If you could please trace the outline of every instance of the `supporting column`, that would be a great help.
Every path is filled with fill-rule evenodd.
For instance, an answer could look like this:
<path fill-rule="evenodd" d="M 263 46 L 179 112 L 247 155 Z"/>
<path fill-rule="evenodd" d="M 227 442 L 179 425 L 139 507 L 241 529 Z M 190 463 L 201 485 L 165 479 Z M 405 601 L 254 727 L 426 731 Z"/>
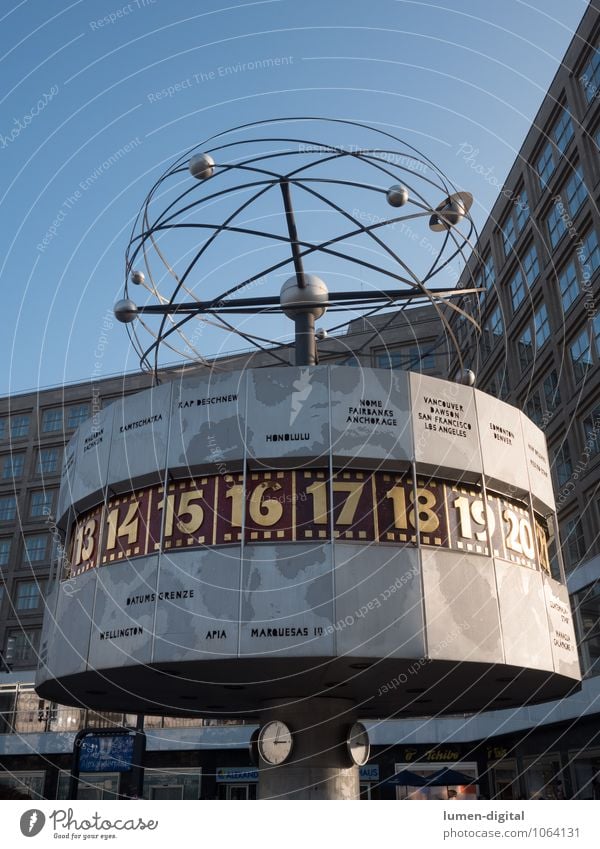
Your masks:
<path fill-rule="evenodd" d="M 261 728 L 268 721 L 281 720 L 291 729 L 293 736 L 293 749 L 289 759 L 279 766 L 271 766 L 260 758 L 259 773 L 259 799 L 308 799 L 353 800 L 359 798 L 359 768 L 351 765 L 346 747 L 346 738 L 349 730 L 356 718 L 353 702 L 349 700 L 323 697 L 295 702 L 290 699 L 266 703 L 260 717 Z"/>

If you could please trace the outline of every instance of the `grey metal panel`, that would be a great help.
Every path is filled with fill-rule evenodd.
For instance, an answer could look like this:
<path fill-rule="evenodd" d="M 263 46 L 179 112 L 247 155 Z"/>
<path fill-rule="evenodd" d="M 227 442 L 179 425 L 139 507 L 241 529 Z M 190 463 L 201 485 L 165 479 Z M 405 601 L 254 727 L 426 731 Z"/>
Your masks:
<path fill-rule="evenodd" d="M 58 603 L 52 645 L 52 671 L 55 677 L 63 676 L 85 671 L 87 667 L 89 641 L 92 623 L 96 577 L 96 569 L 61 583 L 59 589 Z M 49 610 L 46 615 L 52 615 Z"/>
<path fill-rule="evenodd" d="M 433 659 L 452 659 L 469 662 L 504 662 L 501 640 L 499 614 L 493 563 L 492 559 L 477 555 L 423 548 L 421 552 L 425 603 L 425 615 L 427 634 L 427 655 Z"/>
<path fill-rule="evenodd" d="M 106 408 L 95 413 L 93 417 L 82 424 L 78 430 L 79 441 L 77 448 L 77 456 L 72 496 L 73 503 L 80 512 L 90 506 L 102 500 L 102 491 L 106 485 L 108 474 L 108 467 L 114 416 L 116 404 L 113 403 Z"/>
<path fill-rule="evenodd" d="M 79 431 L 76 431 L 64 450 L 57 510 L 56 522 L 58 527 L 64 528 L 71 505 L 74 499 L 73 497 L 76 486 L 76 467 L 78 451 L 79 435 Z"/>
<path fill-rule="evenodd" d="M 172 388 L 170 384 L 165 384 L 125 398 L 115 405 L 113 429 L 108 474 L 108 483 L 112 489 L 119 492 L 130 491 L 138 487 L 162 480 L 166 462 Z"/>
<path fill-rule="evenodd" d="M 391 468 L 397 465 L 396 461 L 410 461 L 412 457 L 412 426 L 410 414 L 408 376 L 406 372 L 386 369 L 355 368 L 344 366 L 335 366 L 330 369 L 331 438 L 333 458 L 351 458 L 354 466 L 361 465 L 372 467 L 372 459 L 387 461 L 381 464 Z"/>
<path fill-rule="evenodd" d="M 521 414 L 518 409 L 476 389 L 475 391 L 484 473 L 489 484 L 503 493 L 509 495 L 520 495 L 529 489 L 529 481 L 521 425 Z"/>
<path fill-rule="evenodd" d="M 438 476 L 459 472 L 462 477 L 472 478 L 482 472 L 482 461 L 477 423 L 477 417 L 473 390 L 469 387 L 448 381 L 410 372 L 411 405 L 415 459 L 422 469 Z"/>
<path fill-rule="evenodd" d="M 55 677 L 54 670 L 56 652 L 56 648 L 54 644 L 54 635 L 56 623 L 55 613 L 59 589 L 58 584 L 54 584 L 54 589 L 50 591 L 44 600 L 44 614 L 40 639 L 39 660 L 39 664 L 35 674 L 35 679 L 36 685 L 42 682 Z M 46 665 L 50 662 L 50 668 Z"/>
<path fill-rule="evenodd" d="M 185 378 L 173 384 L 171 427 L 168 455 L 168 467 L 175 477 L 187 477 L 198 472 L 208 473 L 212 470 L 224 474 L 241 469 L 243 464 L 245 433 L 245 412 L 246 372 L 225 373 L 212 373 L 206 376 Z"/>
<path fill-rule="evenodd" d="M 580 669 L 572 614 L 567 587 L 559 582 L 543 574 L 543 579 L 547 608 L 554 665 L 555 672 L 574 678 L 580 678 Z"/>
<path fill-rule="evenodd" d="M 335 543 L 335 618 L 336 654 L 370 657 L 388 657 L 421 658 L 425 653 L 420 568 L 417 549 L 413 548 L 398 549 L 386 546 L 362 546 Z"/>
<path fill-rule="evenodd" d="M 89 666 L 96 669 L 124 666 L 150 662 L 154 613 L 154 603 L 131 603 L 131 598 L 155 593 L 157 574 L 158 556 L 153 556 L 99 568 L 97 572 L 97 588 L 90 645 Z"/>
<path fill-rule="evenodd" d="M 273 545 L 245 545 L 242 578 L 242 602 L 240 656 L 257 655 L 266 658 L 280 656 L 332 656 L 334 647 L 333 624 L 332 545 L 277 544 Z"/>
<path fill-rule="evenodd" d="M 328 465 L 329 435 L 329 392 L 327 367 L 288 367 L 282 368 L 252 370 L 248 374 L 247 440 L 247 461 L 255 467 L 280 468 L 319 464 Z"/>
<path fill-rule="evenodd" d="M 503 642 L 507 664 L 532 668 L 554 670 L 543 585 L 541 572 L 496 559 L 495 563 Z"/>
<path fill-rule="evenodd" d="M 533 423 L 528 417 L 521 413 L 521 423 L 529 480 L 529 488 L 531 492 L 535 508 L 544 514 L 549 510 L 555 510 L 555 502 L 546 441 L 544 432 Z"/>
<path fill-rule="evenodd" d="M 153 662 L 163 662 L 198 660 L 213 660 L 237 654 L 239 631 L 240 546 L 229 546 L 219 549 L 179 552 L 173 551 L 161 557 L 160 564 Z"/>

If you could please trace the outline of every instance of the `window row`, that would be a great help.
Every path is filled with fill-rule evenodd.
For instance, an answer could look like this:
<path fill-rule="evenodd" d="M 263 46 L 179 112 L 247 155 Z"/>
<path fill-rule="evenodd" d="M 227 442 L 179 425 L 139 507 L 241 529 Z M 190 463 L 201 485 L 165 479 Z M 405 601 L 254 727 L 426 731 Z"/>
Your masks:
<path fill-rule="evenodd" d="M 37 450 L 35 469 L 34 473 L 39 476 L 59 474 L 61 469 L 62 455 L 63 447 L 53 446 L 55 447 L 41 448 Z M 25 452 L 14 452 L 0 456 L 0 476 L 2 480 L 17 480 L 23 477 L 25 462 Z"/>
<path fill-rule="evenodd" d="M 47 490 L 38 490 L 31 492 L 29 499 L 29 510 L 28 514 L 29 518 L 43 518 L 49 516 L 53 513 L 53 509 L 56 490 L 45 489 Z M 17 499 L 14 494 L 0 495 L 0 522 L 7 522 L 14 521 L 16 517 L 17 507 Z"/>
<path fill-rule="evenodd" d="M 65 407 L 48 408 L 42 412 L 40 429 L 42 433 L 61 432 L 65 430 L 74 430 L 90 416 L 90 404 L 84 403 Z M 13 440 L 29 436 L 31 421 L 31 414 L 16 414 L 9 417 L 0 418 L 0 439 L 5 439 L 9 437 Z"/>
<path fill-rule="evenodd" d="M 44 531 L 35 533 L 23 535 L 22 564 L 24 565 L 39 564 L 55 558 L 58 553 L 58 543 L 49 532 Z M 0 537 L 0 568 L 8 566 L 10 562 L 13 541 L 12 537 Z"/>
<path fill-rule="evenodd" d="M 425 342 L 419 346 L 406 346 L 392 350 L 388 350 L 382 354 L 378 354 L 376 358 L 376 367 L 388 369 L 400 369 L 414 371 L 428 371 L 435 370 L 436 366 L 436 361 L 435 352 L 431 349 L 434 343 L 432 342 Z"/>
<path fill-rule="evenodd" d="M 34 580 L 24 580 L 16 582 L 13 592 L 10 596 L 11 605 L 15 612 L 19 613 L 36 612 L 40 610 L 45 593 L 45 588 L 46 584 L 44 580 Z M 5 585 L 0 584 L 0 612 L 2 612 L 2 606 L 5 598 L 9 598 Z M 3 615 L 7 616 L 7 611 L 3 611 Z"/>

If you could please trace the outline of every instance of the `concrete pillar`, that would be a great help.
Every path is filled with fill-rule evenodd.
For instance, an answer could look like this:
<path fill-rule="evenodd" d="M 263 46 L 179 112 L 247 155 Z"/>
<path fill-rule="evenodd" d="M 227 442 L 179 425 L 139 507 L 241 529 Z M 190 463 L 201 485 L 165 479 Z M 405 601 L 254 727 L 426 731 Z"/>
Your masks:
<path fill-rule="evenodd" d="M 354 703 L 350 700 L 323 697 L 306 700 L 279 700 L 266 703 L 260 717 L 261 728 L 266 722 L 277 719 L 283 721 L 292 731 L 294 744 L 290 758 L 283 764 L 273 767 L 260 759 L 259 770 L 259 799 L 359 799 L 359 768 L 351 765 L 346 747 L 346 736 L 356 717 Z"/>

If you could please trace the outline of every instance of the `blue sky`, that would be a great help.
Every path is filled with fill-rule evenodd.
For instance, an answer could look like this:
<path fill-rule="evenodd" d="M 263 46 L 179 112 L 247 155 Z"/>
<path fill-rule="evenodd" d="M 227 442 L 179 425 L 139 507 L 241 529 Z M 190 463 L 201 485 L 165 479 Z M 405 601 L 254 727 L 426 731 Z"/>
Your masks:
<path fill-rule="evenodd" d="M 60 0 L 9 2 L 0 8 L 0 191 L 2 214 L 0 269 L 4 315 L 0 346 L 3 394 L 133 369 L 138 365 L 123 326 L 106 320 L 123 289 L 124 255 L 133 219 L 153 181 L 184 151 L 208 136 L 242 122 L 277 116 L 320 115 L 378 124 L 420 146 L 457 184 L 475 195 L 474 217 L 481 225 L 499 192 L 490 181 L 478 176 L 458 152 L 462 143 L 477 149 L 477 160 L 502 183 L 584 11 L 584 0 L 487 1 L 457 0 L 436 3 L 402 0 L 329 0 L 243 2 L 175 0 L 81 0 L 71 3 Z M 205 354 L 244 346 L 237 338 L 208 335 L 201 340 Z M 102 164 L 126 148 L 108 168 Z"/>

